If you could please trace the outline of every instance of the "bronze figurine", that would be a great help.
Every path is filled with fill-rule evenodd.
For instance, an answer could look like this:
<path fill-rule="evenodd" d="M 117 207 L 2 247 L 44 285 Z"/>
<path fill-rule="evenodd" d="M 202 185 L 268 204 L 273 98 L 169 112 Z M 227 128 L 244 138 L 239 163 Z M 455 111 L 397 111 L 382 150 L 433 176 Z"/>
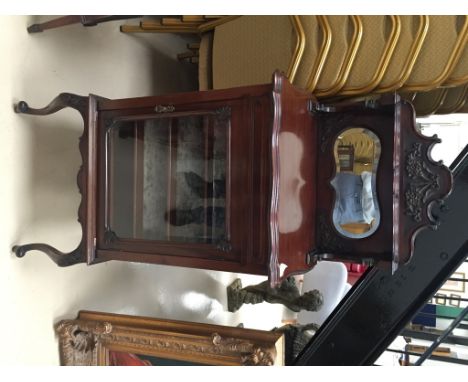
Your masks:
<path fill-rule="evenodd" d="M 228 306 L 228 311 L 233 312 L 237 311 L 244 303 L 251 304 L 256 304 L 264 302 L 282 304 L 292 311 L 297 312 L 301 310 L 313 311 L 317 311 L 323 306 L 323 296 L 320 291 L 315 289 L 307 292 L 301 295 L 297 287 L 293 277 L 288 277 L 277 287 L 271 288 L 269 282 L 265 281 L 256 285 L 252 285 L 242 288 L 241 279 L 234 280 L 227 288 Z"/>

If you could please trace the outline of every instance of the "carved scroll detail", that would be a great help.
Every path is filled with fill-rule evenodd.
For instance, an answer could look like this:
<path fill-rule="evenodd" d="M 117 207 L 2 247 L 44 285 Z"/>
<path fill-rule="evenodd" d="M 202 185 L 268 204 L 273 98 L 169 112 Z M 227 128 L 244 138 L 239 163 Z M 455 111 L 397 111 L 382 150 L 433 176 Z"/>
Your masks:
<path fill-rule="evenodd" d="M 115 242 L 118 238 L 116 233 L 114 231 L 107 227 L 104 233 L 104 242 L 107 244 L 111 244 Z"/>
<path fill-rule="evenodd" d="M 114 117 L 107 117 L 109 118 L 105 118 L 103 122 L 104 124 L 105 129 L 110 129 L 114 123 L 115 121 Z"/>
<path fill-rule="evenodd" d="M 174 112 L 175 110 L 175 106 L 173 105 L 156 105 L 154 109 L 155 112 L 158 113 L 167 113 Z"/>
<path fill-rule="evenodd" d="M 224 238 L 218 241 L 216 247 L 217 249 L 222 251 L 225 252 L 231 252 L 232 250 L 232 244 Z"/>
<path fill-rule="evenodd" d="M 334 130 L 332 125 L 326 125 L 321 133 L 320 140 L 320 149 L 322 153 L 325 153 L 329 144 Z"/>
<path fill-rule="evenodd" d="M 423 159 L 422 148 L 422 144 L 418 142 L 412 144 L 411 149 L 407 150 L 405 170 L 408 178 L 408 183 L 407 188 L 405 191 L 405 200 L 406 206 L 405 214 L 409 215 L 416 222 L 421 222 L 422 218 L 422 213 L 424 205 L 429 199 L 434 192 L 440 189 L 440 184 L 439 175 L 431 171 Z"/>
<path fill-rule="evenodd" d="M 130 330 L 128 334 L 121 334 L 109 332 L 102 335 L 100 339 L 103 343 L 126 344 L 131 344 L 137 346 L 141 350 L 146 349 L 159 350 L 163 350 L 168 352 L 197 355 L 239 355 L 242 365 L 263 366 L 273 365 L 276 356 L 274 348 L 273 350 L 266 349 L 259 345 L 241 339 L 231 338 L 225 338 L 216 333 L 211 334 L 211 341 L 201 338 L 198 340 L 194 339 L 189 342 L 181 342 L 180 337 L 176 336 L 160 334 L 157 337 L 150 335 L 144 337 L 132 334 Z"/>
<path fill-rule="evenodd" d="M 344 249 L 343 245 L 339 242 L 339 238 L 337 236 L 334 232 L 332 227 L 329 223 L 327 218 L 324 214 L 320 214 L 318 218 L 318 234 L 320 242 L 320 250 L 326 250 L 336 252 L 342 251 Z"/>
<path fill-rule="evenodd" d="M 54 328 L 59 338 L 59 346 L 62 365 L 86 366 L 91 365 L 107 365 L 111 362 L 109 351 L 115 351 L 136 354 L 161 356 L 168 359 L 176 359 L 205 364 L 220 365 L 273 365 L 277 359 L 282 364 L 282 354 L 277 354 L 277 347 L 278 341 L 283 341 L 281 332 L 268 332 L 253 330 L 246 331 L 217 325 L 197 324 L 186 322 L 153 319 L 146 317 L 143 324 L 142 317 L 136 317 L 86 311 L 80 312 L 77 319 L 60 321 Z"/>
<path fill-rule="evenodd" d="M 223 106 L 215 110 L 214 113 L 216 115 L 218 122 L 224 122 L 228 121 L 231 117 L 231 107 L 227 106 Z"/>
<path fill-rule="evenodd" d="M 229 352 L 241 353 L 242 364 L 246 366 L 270 366 L 274 364 L 275 356 L 273 352 L 265 349 L 260 346 L 239 339 L 231 338 L 224 338 L 214 332 L 212 339 L 217 351 L 224 353 Z"/>
<path fill-rule="evenodd" d="M 67 366 L 91 366 L 97 364 L 97 345 L 103 335 L 109 334 L 112 330 L 112 325 L 106 322 L 71 320 L 65 320 L 58 323 L 55 328 L 56 332 L 59 336 L 59 347 L 61 364 Z"/>
<path fill-rule="evenodd" d="M 333 138 L 337 135 L 339 131 L 349 126 L 349 125 L 352 120 L 352 115 L 347 114 L 343 113 L 337 114 L 327 114 L 321 121 L 320 125 L 321 127 L 319 135 L 320 147 L 321 152 L 324 153 L 328 150 L 332 150 L 334 142 Z M 324 108 L 317 111 L 324 111 Z M 320 113 L 318 118 L 321 118 Z"/>

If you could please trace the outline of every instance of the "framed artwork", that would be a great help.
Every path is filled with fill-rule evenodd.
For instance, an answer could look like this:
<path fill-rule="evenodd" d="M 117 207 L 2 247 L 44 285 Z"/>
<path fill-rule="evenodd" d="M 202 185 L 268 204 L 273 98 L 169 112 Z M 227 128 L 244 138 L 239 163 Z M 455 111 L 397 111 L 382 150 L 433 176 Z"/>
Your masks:
<path fill-rule="evenodd" d="M 113 314 L 87 311 L 80 311 L 76 320 L 62 320 L 54 326 L 59 339 L 60 364 L 67 366 L 157 366 L 170 365 L 174 366 L 191 365 L 256 365 L 261 366 L 284 365 L 284 341 L 282 333 L 216 325 L 170 320 L 163 320 L 145 317 Z"/>
<path fill-rule="evenodd" d="M 460 307 L 460 301 L 461 295 L 455 294 L 450 294 L 449 303 L 449 305 L 456 307 Z"/>
<path fill-rule="evenodd" d="M 464 293 L 465 291 L 465 282 L 458 280 L 452 280 L 448 279 L 443 285 L 440 289 L 440 290 L 447 291 L 459 292 Z M 454 272 L 450 278 L 459 279 L 465 279 L 465 273 L 461 272 Z"/>
<path fill-rule="evenodd" d="M 447 296 L 443 294 L 438 294 L 434 295 L 434 296 L 436 304 L 441 305 L 446 305 L 446 300 Z"/>

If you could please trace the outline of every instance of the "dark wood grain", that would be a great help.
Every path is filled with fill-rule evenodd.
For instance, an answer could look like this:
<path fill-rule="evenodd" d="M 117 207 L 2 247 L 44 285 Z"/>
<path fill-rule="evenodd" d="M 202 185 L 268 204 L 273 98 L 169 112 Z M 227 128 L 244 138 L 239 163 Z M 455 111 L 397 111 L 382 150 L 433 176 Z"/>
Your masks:
<path fill-rule="evenodd" d="M 410 104 L 393 95 L 353 102 L 349 101 L 327 105 L 318 103 L 312 95 L 292 86 L 282 74 L 276 72 L 271 84 L 228 89 L 116 100 L 106 100 L 96 96 L 80 97 L 64 93 L 44 109 L 32 109 L 22 101 L 15 108 L 20 113 L 44 115 L 69 107 L 77 109 L 84 119 L 85 129 L 79 145 L 83 163 L 78 175 L 78 185 L 83 198 L 78 215 L 83 228 L 83 238 L 78 248 L 70 254 L 64 254 L 45 244 L 30 244 L 13 248 L 19 257 L 31 249 L 42 250 L 61 266 L 86 261 L 90 264 L 110 260 L 133 261 L 263 275 L 268 276 L 272 286 L 279 284 L 286 276 L 307 272 L 320 260 L 343 260 L 361 263 L 374 263 L 393 270 L 410 261 L 418 232 L 427 227 L 436 228 L 438 223 L 431 211 L 433 205 L 442 201 L 452 189 L 452 176 L 447 168 L 431 159 L 429 151 L 438 138 L 423 137 L 415 129 L 414 110 Z M 143 128 L 134 128 L 133 152 L 125 166 L 131 191 L 133 238 L 120 237 L 113 229 L 116 216 L 111 215 L 114 201 L 112 156 L 119 155 L 108 146 L 109 133 L 122 122 L 142 127 L 146 119 L 170 118 L 167 178 L 167 210 L 175 209 L 176 168 L 178 145 L 177 120 L 190 116 L 203 117 L 201 136 L 205 145 L 201 156 L 209 159 L 215 137 L 214 129 L 224 128 L 227 139 L 225 165 L 226 179 L 225 212 L 225 232 L 222 238 L 201 243 L 171 241 L 171 226 L 167 224 L 168 241 L 143 239 L 141 223 L 143 211 Z M 347 238 L 335 228 L 332 219 L 336 196 L 331 181 L 336 175 L 334 145 L 338 136 L 349 127 L 361 127 L 369 130 L 377 136 L 382 147 L 376 175 L 376 190 L 381 222 L 373 233 L 363 238 Z M 206 179 L 208 169 L 206 164 L 203 171 Z"/>
<path fill-rule="evenodd" d="M 141 17 L 142 16 L 129 16 L 120 15 L 116 16 L 96 15 L 68 15 L 66 16 L 58 17 L 43 23 L 37 23 L 32 25 L 27 28 L 28 33 L 35 33 L 42 32 L 46 30 L 51 29 L 58 28 L 74 24 L 80 23 L 84 26 L 94 26 L 102 22 L 125 19 Z"/>
<path fill-rule="evenodd" d="M 317 182 L 319 192 L 317 202 L 317 216 L 318 258 L 328 259 L 370 262 L 396 270 L 398 266 L 407 263 L 410 259 L 414 250 L 414 244 L 417 234 L 424 228 L 437 227 L 430 211 L 433 204 L 447 196 L 452 188 L 451 174 L 448 168 L 431 160 L 429 152 L 432 145 L 436 143 L 438 139 L 425 137 L 416 131 L 415 115 L 411 104 L 401 100 L 398 96 L 388 95 L 371 102 L 347 103 L 318 108 L 319 139 L 322 153 L 318 158 L 319 168 Z M 336 169 L 334 164 L 332 147 L 338 135 L 345 129 L 351 127 L 362 127 L 368 129 L 377 135 L 382 145 L 382 151 L 377 172 L 377 196 L 381 217 L 380 224 L 376 231 L 368 237 L 356 240 L 341 235 L 334 227 L 330 213 L 335 203 L 335 192 L 329 181 L 334 177 Z M 418 163 L 413 164 L 418 173 L 424 165 L 428 169 L 422 176 L 423 178 L 428 174 L 438 179 L 436 189 L 428 191 L 419 207 L 418 221 L 410 216 L 407 203 L 409 185 L 413 184 L 422 185 L 423 189 L 431 182 L 427 179 L 415 179 L 415 174 L 407 171 L 410 158 L 416 147 L 418 148 Z"/>
<path fill-rule="evenodd" d="M 398 257 L 396 261 L 401 264 L 408 263 L 414 251 L 414 247 L 417 236 L 422 230 L 427 228 L 436 230 L 441 222 L 432 213 L 432 209 L 436 203 L 443 203 L 443 199 L 450 194 L 453 184 L 453 177 L 449 169 L 440 162 L 435 162 L 431 156 L 432 147 L 436 144 L 442 142 L 436 136 L 428 137 L 421 134 L 414 128 L 409 129 L 404 126 L 416 126 L 414 107 L 406 101 L 402 100 L 399 104 L 398 114 L 401 115 L 401 141 L 395 156 L 400 159 L 399 174 L 394 174 L 399 183 L 399 195 L 398 206 L 395 210 L 400 233 L 398 237 Z"/>
<path fill-rule="evenodd" d="M 131 99 L 127 108 L 118 101 L 120 110 L 100 110 L 99 120 L 103 130 L 107 120 L 133 120 L 154 115 L 155 105 L 172 105 L 175 116 L 200 115 L 215 112 L 223 108 L 230 108 L 230 112 L 227 135 L 228 141 L 226 164 L 226 180 L 227 184 L 226 201 L 227 212 L 226 235 L 229 245 L 229 250 L 224 244 L 220 247 L 215 244 L 180 243 L 172 241 L 134 240 L 116 237 L 111 243 L 105 241 L 105 227 L 107 208 L 106 195 L 109 191 L 104 176 L 101 180 L 99 190 L 99 214 L 98 257 L 103 259 L 114 258 L 116 253 L 126 253 L 125 258 L 129 261 L 140 261 L 160 263 L 173 263 L 178 265 L 199 267 L 213 269 L 213 264 L 217 264 L 217 268 L 246 273 L 267 274 L 269 257 L 264 255 L 267 235 L 266 225 L 259 227 L 251 220 L 258 217 L 255 203 L 264 202 L 268 195 L 257 195 L 252 199 L 253 188 L 268 190 L 268 177 L 256 178 L 257 168 L 263 168 L 265 173 L 265 163 L 270 163 L 268 158 L 259 158 L 257 163 L 253 159 L 256 154 L 256 148 L 253 143 L 253 136 L 270 125 L 271 102 L 270 97 L 271 85 L 252 88 L 252 95 L 261 100 L 260 104 L 262 108 L 260 112 L 252 114 L 252 102 L 247 88 L 233 89 L 229 92 L 218 92 L 222 99 L 217 97 L 207 102 L 196 93 L 176 95 L 169 100 L 165 97 L 151 97 L 151 103 L 141 102 L 146 107 L 136 107 Z M 99 167 L 104 174 L 106 167 L 105 132 L 100 132 L 100 152 Z M 265 223 L 268 218 L 266 209 L 263 209 L 261 220 Z M 270 134 L 263 135 L 264 147 Z M 261 249 L 257 243 L 261 237 Z M 264 256 L 257 256 L 262 251 Z M 229 264 L 226 268 L 221 263 Z M 110 104 L 105 100 L 104 105 Z"/>
<path fill-rule="evenodd" d="M 323 109 L 316 112 L 318 123 L 318 139 L 320 146 L 320 153 L 318 157 L 317 188 L 317 224 L 316 229 L 318 258 L 354 261 L 392 261 L 393 251 L 393 166 L 395 115 L 393 96 L 390 100 L 384 99 L 377 104 L 366 104 L 366 102 L 332 105 L 327 109 Z M 379 227 L 371 236 L 358 239 L 348 238 L 335 229 L 332 219 L 332 212 L 335 205 L 335 192 L 330 182 L 335 176 L 336 169 L 333 153 L 333 148 L 337 138 L 344 130 L 351 127 L 361 127 L 372 131 L 379 139 L 382 147 L 382 151 L 377 171 L 377 196 L 381 218 Z"/>
<path fill-rule="evenodd" d="M 94 196 L 96 192 L 96 187 L 95 183 L 96 173 L 95 169 L 96 163 L 95 155 L 96 151 L 94 131 L 90 131 L 88 121 L 94 117 L 95 108 L 96 104 L 94 99 L 69 93 L 61 93 L 45 107 L 40 109 L 30 108 L 26 102 L 22 101 L 15 106 L 15 111 L 18 113 L 43 116 L 57 112 L 67 107 L 73 108 L 78 111 L 83 119 L 84 125 L 83 135 L 80 138 L 79 145 L 82 161 L 77 177 L 77 185 L 82 197 L 78 210 L 78 220 L 82 228 L 82 238 L 76 249 L 68 253 L 64 253 L 47 244 L 37 243 L 22 245 L 14 245 L 13 250 L 18 257 L 22 257 L 29 251 L 36 250 L 44 252 L 59 266 L 67 266 L 88 261 L 93 258 L 95 247 L 95 215 L 96 209 Z"/>
<path fill-rule="evenodd" d="M 315 150 L 317 145 L 317 129 L 313 116 L 308 110 L 309 103 L 315 100 L 310 94 L 295 88 L 280 73 L 275 73 L 274 78 L 273 100 L 274 104 L 273 130 L 271 134 L 272 166 L 272 183 L 270 217 L 270 241 L 271 245 L 270 260 L 270 281 L 272 285 L 276 285 L 285 277 L 299 273 L 303 273 L 312 267 L 307 264 L 307 254 L 316 247 L 315 236 L 315 227 L 317 154 Z M 287 267 L 282 273 L 281 268 L 282 264 Z"/>

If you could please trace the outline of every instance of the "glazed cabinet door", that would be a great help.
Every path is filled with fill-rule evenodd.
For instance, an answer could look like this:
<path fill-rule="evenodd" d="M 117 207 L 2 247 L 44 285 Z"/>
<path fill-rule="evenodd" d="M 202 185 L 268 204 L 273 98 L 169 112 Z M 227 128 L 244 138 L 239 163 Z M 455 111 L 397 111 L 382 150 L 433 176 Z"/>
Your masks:
<path fill-rule="evenodd" d="M 243 214 L 250 214 L 252 207 L 250 199 L 243 197 L 241 189 L 251 176 L 248 171 L 238 170 L 247 168 L 252 155 L 252 147 L 245 144 L 248 132 L 247 103 L 241 99 L 215 102 L 192 102 L 164 104 L 147 107 L 102 111 L 98 116 L 99 163 L 98 226 L 97 260 L 114 259 L 149 262 L 224 270 L 240 270 L 251 245 L 245 240 L 247 227 L 237 223 Z M 236 163 L 234 170 L 231 163 Z"/>

